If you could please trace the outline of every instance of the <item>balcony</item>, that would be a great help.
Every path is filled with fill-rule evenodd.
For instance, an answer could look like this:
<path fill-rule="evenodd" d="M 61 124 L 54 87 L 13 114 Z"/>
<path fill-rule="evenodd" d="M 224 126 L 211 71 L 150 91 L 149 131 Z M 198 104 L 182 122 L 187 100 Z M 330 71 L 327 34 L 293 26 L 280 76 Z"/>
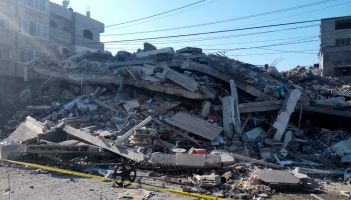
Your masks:
<path fill-rule="evenodd" d="M 54 16 L 59 16 L 65 18 L 67 20 L 71 21 L 72 19 L 72 12 L 66 8 L 62 6 L 55 3 L 50 2 L 50 14 Z"/>
<path fill-rule="evenodd" d="M 69 33 L 63 30 L 51 27 L 50 26 L 50 30 L 49 35 L 50 39 L 54 39 L 62 41 L 69 43 L 72 43 L 72 35 Z"/>

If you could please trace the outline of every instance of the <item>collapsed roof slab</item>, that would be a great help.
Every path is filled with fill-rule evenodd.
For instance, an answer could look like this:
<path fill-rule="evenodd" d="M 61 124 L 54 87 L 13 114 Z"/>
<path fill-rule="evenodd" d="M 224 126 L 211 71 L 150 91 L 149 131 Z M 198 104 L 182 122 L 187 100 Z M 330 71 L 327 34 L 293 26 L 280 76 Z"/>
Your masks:
<path fill-rule="evenodd" d="M 262 91 L 258 88 L 255 86 L 245 82 L 239 79 L 239 78 L 229 74 L 230 73 L 224 73 L 214 68 L 207 65 L 195 63 L 196 62 L 189 62 L 187 61 L 182 63 L 181 68 L 184 70 L 200 72 L 217 78 L 226 82 L 230 83 L 230 80 L 234 80 L 238 88 L 256 97 L 262 95 Z"/>
<path fill-rule="evenodd" d="M 183 88 L 179 86 L 168 83 L 155 83 L 141 80 L 137 80 L 129 79 L 124 77 L 105 75 L 93 75 L 74 73 L 53 71 L 48 68 L 37 67 L 33 67 L 34 71 L 38 73 L 54 77 L 63 80 L 80 82 L 83 81 L 99 83 L 106 84 L 111 84 L 120 85 L 125 84 L 158 92 L 179 96 L 191 99 L 195 99 L 200 100 L 213 98 L 209 96 L 198 91 L 193 92 Z"/>

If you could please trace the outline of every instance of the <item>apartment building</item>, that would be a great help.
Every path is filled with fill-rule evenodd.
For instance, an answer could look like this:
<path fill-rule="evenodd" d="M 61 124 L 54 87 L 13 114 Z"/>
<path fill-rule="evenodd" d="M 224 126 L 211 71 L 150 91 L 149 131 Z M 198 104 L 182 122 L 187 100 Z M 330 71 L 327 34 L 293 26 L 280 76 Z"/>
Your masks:
<path fill-rule="evenodd" d="M 104 46 L 100 41 L 100 33 L 104 32 L 104 24 L 95 20 L 90 17 L 90 11 L 84 15 L 74 12 L 72 8 L 68 8 L 69 4 L 69 0 L 64 0 L 61 5 L 56 4 L 47 0 L 0 0 L 0 76 L 21 77 L 27 79 L 31 76 L 30 71 L 27 66 L 34 59 L 44 54 L 50 56 L 55 56 L 50 49 L 57 48 L 63 55 L 88 49 L 92 51 L 100 50 L 104 50 Z"/>
<path fill-rule="evenodd" d="M 351 16 L 346 16 L 342 17 L 328 18 L 321 20 L 320 31 L 320 47 L 319 58 L 320 62 L 319 66 L 322 72 L 321 73 L 322 76 L 328 76 L 337 77 L 342 80 L 351 81 Z"/>

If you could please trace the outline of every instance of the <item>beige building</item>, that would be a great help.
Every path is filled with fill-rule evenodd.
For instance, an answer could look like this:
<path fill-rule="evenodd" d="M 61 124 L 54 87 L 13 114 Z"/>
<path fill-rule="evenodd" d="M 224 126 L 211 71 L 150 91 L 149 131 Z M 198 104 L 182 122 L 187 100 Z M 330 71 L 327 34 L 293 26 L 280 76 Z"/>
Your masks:
<path fill-rule="evenodd" d="M 85 15 L 75 12 L 68 6 L 69 2 L 66 0 L 60 5 L 53 3 L 48 0 L 0 0 L 0 76 L 23 77 L 28 78 L 28 64 L 34 59 L 44 54 L 46 55 L 53 56 L 48 49 L 55 47 L 62 53 L 65 54 L 82 51 L 87 49 L 93 51 L 100 50 L 104 50 L 104 46 L 100 41 L 100 33 L 104 32 L 104 24 L 95 20 L 90 17 L 90 11 Z"/>
<path fill-rule="evenodd" d="M 339 17 L 323 19 L 321 20 L 320 31 L 320 50 L 319 55 L 320 65 L 319 65 L 322 72 L 322 76 L 328 76 L 337 77 L 342 80 L 351 81 L 351 23 L 351 16 L 345 16 L 343 17 Z"/>

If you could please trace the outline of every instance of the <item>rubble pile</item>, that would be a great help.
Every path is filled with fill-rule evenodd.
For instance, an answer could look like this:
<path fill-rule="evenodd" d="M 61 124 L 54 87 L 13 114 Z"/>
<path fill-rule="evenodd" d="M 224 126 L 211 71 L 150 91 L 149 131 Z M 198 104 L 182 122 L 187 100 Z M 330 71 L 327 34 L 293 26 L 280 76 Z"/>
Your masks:
<path fill-rule="evenodd" d="M 335 79 L 319 77 L 306 68 L 298 67 L 281 74 L 271 68 L 261 68 L 219 55 L 205 55 L 200 48 L 188 47 L 175 51 L 171 48 L 156 49 L 153 45 L 146 43 L 143 50 L 138 50 L 135 54 L 120 50 L 114 57 L 108 52 L 93 52 L 85 51 L 56 62 L 47 57 L 41 57 L 32 62 L 31 68 L 34 72 L 49 76 L 48 80 L 40 80 L 40 96 L 36 97 L 37 90 L 24 90 L 21 100 L 26 109 L 18 111 L 6 125 L 6 130 L 11 132 L 0 145 L 0 155 L 2 159 L 25 160 L 33 162 L 40 162 L 27 155 L 43 155 L 57 165 L 68 163 L 81 169 L 93 164 L 129 162 L 141 169 L 157 170 L 160 174 L 178 170 L 191 186 L 183 187 L 183 191 L 205 193 L 210 193 L 216 196 L 247 199 L 258 198 L 269 198 L 278 190 L 298 190 L 313 191 L 311 184 L 314 175 L 340 177 L 348 181 L 351 158 L 351 138 L 347 123 L 350 118 L 351 96 L 350 85 Z M 57 153 L 68 155 L 66 159 L 54 157 Z M 49 79 L 60 80 L 59 84 Z M 86 155 L 86 160 L 82 160 L 81 155 Z M 331 124 L 325 124 L 329 120 Z"/>

